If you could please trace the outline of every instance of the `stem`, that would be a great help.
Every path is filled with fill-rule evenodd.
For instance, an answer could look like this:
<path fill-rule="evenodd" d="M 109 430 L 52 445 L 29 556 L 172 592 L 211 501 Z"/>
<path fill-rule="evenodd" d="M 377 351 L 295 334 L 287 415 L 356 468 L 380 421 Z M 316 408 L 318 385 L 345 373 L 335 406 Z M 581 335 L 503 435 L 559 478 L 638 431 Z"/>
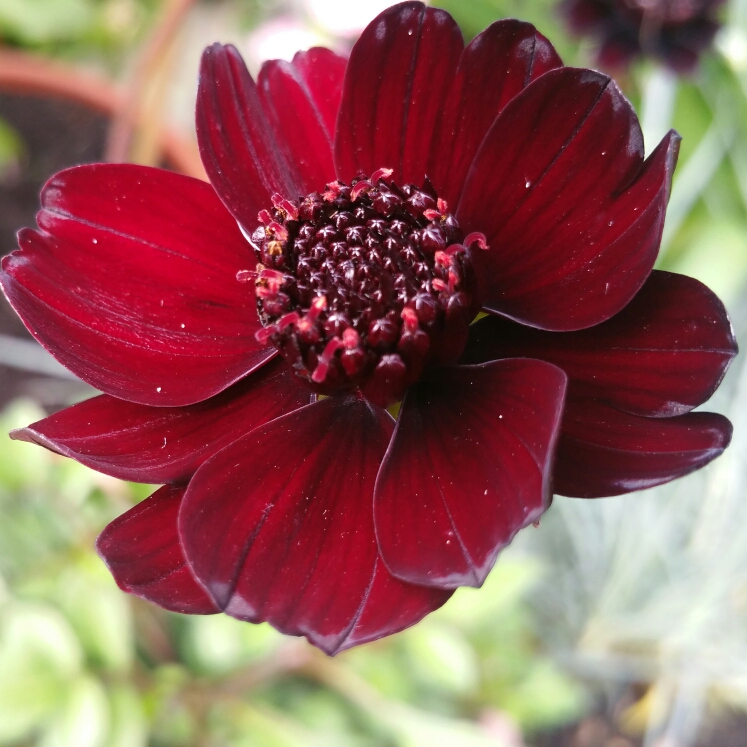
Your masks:
<path fill-rule="evenodd" d="M 160 20 L 153 31 L 138 57 L 133 74 L 111 124 L 105 152 L 105 160 L 111 162 L 124 162 L 129 160 L 137 129 L 146 129 L 151 122 L 159 120 L 163 96 L 157 97 L 155 105 L 158 109 L 153 112 L 154 106 L 150 107 L 149 116 L 143 116 L 149 108 L 145 104 L 146 94 L 159 77 L 159 73 L 167 62 L 175 38 L 188 12 L 195 3 L 195 0 L 168 0 Z"/>
<path fill-rule="evenodd" d="M 656 67 L 649 75 L 643 86 L 641 109 L 641 125 L 646 146 L 647 155 L 653 150 L 658 142 L 671 129 L 677 92 L 677 79 L 675 75 L 663 67 Z"/>
<path fill-rule="evenodd" d="M 220 694 L 241 696 L 246 690 L 251 690 L 285 675 L 302 672 L 316 654 L 305 640 L 303 641 L 291 641 L 283 644 L 276 650 L 266 657 L 227 677 L 214 686 L 214 690 Z"/>

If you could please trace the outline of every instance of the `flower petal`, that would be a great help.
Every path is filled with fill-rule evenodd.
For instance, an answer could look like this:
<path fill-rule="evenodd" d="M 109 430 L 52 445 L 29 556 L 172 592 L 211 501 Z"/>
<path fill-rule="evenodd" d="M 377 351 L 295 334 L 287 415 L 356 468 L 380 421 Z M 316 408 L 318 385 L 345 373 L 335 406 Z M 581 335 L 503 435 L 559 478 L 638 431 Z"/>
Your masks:
<path fill-rule="evenodd" d="M 522 527 L 536 520 L 549 504 L 552 460 L 562 412 L 566 381 L 563 371 L 545 362 L 526 359 L 512 359 L 475 366 L 443 367 L 409 389 L 402 406 L 395 432 L 377 479 L 374 503 L 376 532 L 382 557 L 393 575 L 412 583 L 448 587 L 481 585 L 500 551 Z"/>
<path fill-rule="evenodd" d="M 511 19 L 504 19 L 492 24 L 469 44 L 463 52 L 445 105 L 434 122 L 435 134 L 427 169 L 427 173 L 440 196 L 456 208 L 470 166 L 483 139 L 497 116 L 511 100 L 536 78 L 550 70 L 561 66 L 562 62 L 552 46 L 531 24 Z"/>
<path fill-rule="evenodd" d="M 238 51 L 232 46 L 223 46 L 217 43 L 205 49 L 201 60 L 196 107 L 196 128 L 201 157 L 210 181 L 232 215 L 250 232 L 258 225 L 257 215 L 260 210 L 272 207 L 271 196 L 277 192 L 287 198 L 295 199 L 305 194 L 303 181 L 294 164 L 287 159 L 264 112 L 258 91 Z"/>
<path fill-rule="evenodd" d="M 669 417 L 682 414 L 706 401 L 717 388 L 738 349 L 728 315 L 722 303 L 705 285 L 690 277 L 654 270 L 634 299 L 620 312 L 606 322 L 578 332 L 558 333 L 535 330 L 498 316 L 485 317 L 470 327 L 470 338 L 460 363 L 473 364 L 496 359 L 524 356 L 548 361 L 563 369 L 569 378 L 569 394 L 601 399 L 616 408 L 635 414 L 654 417 Z"/>
<path fill-rule="evenodd" d="M 292 62 L 295 72 L 302 80 L 321 117 L 325 130 L 333 138 L 340 106 L 345 73 L 348 59 L 325 48 L 316 47 L 303 52 L 297 52 Z"/>
<path fill-rule="evenodd" d="M 264 425 L 218 453 L 198 470 L 191 482 L 180 512 L 180 534 L 192 569 L 209 590 L 219 607 L 232 616 L 256 622 L 265 620 L 284 633 L 304 636 L 329 654 L 392 633 L 414 623 L 447 600 L 450 592 L 408 585 L 392 577 L 378 558 L 372 515 L 372 498 L 375 479 L 392 431 L 392 421 L 386 412 L 352 396 L 328 398 Z"/>
<path fill-rule="evenodd" d="M 645 418 L 621 412 L 604 403 L 589 399 L 575 398 L 568 401 L 564 416 L 554 475 L 554 492 L 571 497 L 593 498 L 616 495 L 647 488 L 670 481 L 700 468 L 720 455 L 730 443 L 732 431 L 731 423 L 721 415 L 705 412 L 690 413 L 672 418 Z"/>
<path fill-rule="evenodd" d="M 106 474 L 122 479 L 146 483 L 185 483 L 203 462 L 226 446 L 260 425 L 309 403 L 311 394 L 290 371 L 284 361 L 278 358 L 215 397 L 187 407 L 149 407 L 102 395 L 77 404 L 29 426 L 12 432 L 10 438 L 36 443 Z"/>
<path fill-rule="evenodd" d="M 295 55 L 293 62 L 275 60 L 264 63 L 258 77 L 257 86 L 266 117 L 281 146 L 285 148 L 288 162 L 294 163 L 304 186 L 304 193 L 323 190 L 325 184 L 334 180 L 335 174 L 332 152 L 335 122 L 340 100 L 346 63 L 345 59 L 325 48 L 316 48 Z"/>
<path fill-rule="evenodd" d="M 59 173 L 48 182 L 41 194 L 42 210 L 37 217 L 41 231 L 25 229 L 19 233 L 20 250 L 3 259 L 0 281 L 10 302 L 36 339 L 72 372 L 95 387 L 114 396 L 148 405 L 169 406 L 191 404 L 215 395 L 268 360 L 276 352 L 257 343 L 253 335 L 259 326 L 252 289 L 236 281 L 236 273 L 256 263 L 247 242 L 208 184 L 165 171 L 133 165 L 99 164 L 76 167 Z"/>
<path fill-rule="evenodd" d="M 422 184 L 431 148 L 434 123 L 441 114 L 463 47 L 461 32 L 449 14 L 442 10 L 427 8 L 420 2 L 405 2 L 387 9 L 369 24 L 353 48 L 346 73 L 335 143 L 335 160 L 339 177 L 347 181 L 360 173 L 367 175 L 382 167 L 394 169 L 393 179 L 399 183 Z"/>
<path fill-rule="evenodd" d="M 220 611 L 203 588 L 195 579 L 186 561 L 177 533 L 177 518 L 180 503 L 186 489 L 165 485 L 148 498 L 113 521 L 104 529 L 97 541 L 97 549 L 121 589 L 152 602 L 168 610 L 192 614 L 212 614 Z"/>
<path fill-rule="evenodd" d="M 632 107 L 609 78 L 593 71 L 562 68 L 543 74 L 508 104 L 492 126 L 473 162 L 456 215 L 464 231 L 480 231 L 487 236 L 489 250 L 477 254 L 487 286 L 485 307 L 531 326 L 558 331 L 581 329 L 604 321 L 625 306 L 649 275 L 658 251 L 672 176 L 680 137 L 671 131 L 644 163 L 642 134 Z"/>

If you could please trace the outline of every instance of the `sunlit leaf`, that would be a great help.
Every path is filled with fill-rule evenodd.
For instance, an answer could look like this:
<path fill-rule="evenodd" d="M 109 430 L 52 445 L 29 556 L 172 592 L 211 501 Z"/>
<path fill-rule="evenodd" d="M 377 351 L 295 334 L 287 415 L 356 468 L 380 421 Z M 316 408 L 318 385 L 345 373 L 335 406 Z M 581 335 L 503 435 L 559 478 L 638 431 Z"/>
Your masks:
<path fill-rule="evenodd" d="M 258 658 L 271 655 L 284 638 L 267 624 L 257 625 L 247 625 L 227 616 L 196 616 L 189 619 L 181 641 L 182 653 L 188 663 L 198 672 L 213 673 L 227 672 L 247 665 Z"/>
<path fill-rule="evenodd" d="M 66 568 L 59 577 L 57 596 L 60 604 L 77 633 L 89 659 L 96 665 L 113 672 L 124 672 L 129 668 L 134 650 L 132 622 L 128 599 L 121 593 L 99 558 L 92 551 L 80 559 L 76 565 Z"/>
<path fill-rule="evenodd" d="M 78 676 L 82 665 L 82 651 L 73 631 L 62 616 L 53 609 L 39 605 L 8 603 L 0 609 L 0 745 L 23 738 L 45 724 L 65 704 L 70 680 Z"/>
<path fill-rule="evenodd" d="M 747 235 L 742 224 L 733 221 L 711 222 L 704 226 L 696 240 L 691 243 L 686 252 L 679 257 L 671 266 L 674 271 L 697 278 L 710 287 L 724 302 L 728 306 L 735 302 L 747 279 Z"/>
<path fill-rule="evenodd" d="M 407 637 L 407 653 L 415 674 L 426 686 L 456 694 L 465 694 L 475 690 L 479 681 L 479 667 L 475 651 L 466 638 L 458 628 L 433 621 L 427 620 L 410 631 Z"/>
<path fill-rule="evenodd" d="M 48 726 L 38 747 L 104 747 L 109 721 L 109 709 L 104 688 L 98 680 L 89 676 L 83 676 L 69 684 L 67 700 L 59 717 Z"/>
<path fill-rule="evenodd" d="M 35 448 L 30 444 L 10 440 L 6 435 L 10 430 L 24 426 L 44 416 L 43 410 L 31 400 L 16 400 L 0 414 L 0 436 L 2 443 L 0 450 L 0 486 L 10 490 L 28 489 L 45 484 L 48 479 L 53 465 L 54 457 L 51 453 Z"/>
<path fill-rule="evenodd" d="M 148 727 L 142 703 L 138 692 L 132 684 L 116 684 L 109 689 L 110 726 L 109 733 L 105 742 L 105 747 L 146 747 L 148 740 Z"/>
<path fill-rule="evenodd" d="M 41 43 L 67 39 L 81 33 L 93 20 L 93 4 L 88 0 L 0 0 L 0 27 L 7 36 L 26 43 Z"/>

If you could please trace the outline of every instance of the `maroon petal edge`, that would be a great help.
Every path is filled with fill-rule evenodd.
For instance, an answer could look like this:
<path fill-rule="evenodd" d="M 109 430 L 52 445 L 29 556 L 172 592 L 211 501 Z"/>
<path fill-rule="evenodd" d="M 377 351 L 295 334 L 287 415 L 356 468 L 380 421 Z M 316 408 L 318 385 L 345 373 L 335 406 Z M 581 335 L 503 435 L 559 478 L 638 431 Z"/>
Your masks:
<path fill-rule="evenodd" d="M 606 320 L 626 305 L 648 277 L 657 255 L 680 137 L 672 130 L 644 163 L 641 131 L 631 105 L 609 78 L 593 71 L 563 68 L 544 73 L 509 103 L 496 120 L 474 160 L 456 214 L 464 231 L 479 231 L 486 235 L 489 249 L 475 253 L 486 286 L 484 308 L 537 328 L 559 331 L 583 329 Z"/>
<path fill-rule="evenodd" d="M 499 552 L 521 528 L 535 521 L 549 505 L 551 470 L 555 443 L 559 432 L 567 378 L 559 368 L 539 360 L 511 359 L 479 365 L 440 368 L 409 389 L 401 408 L 394 435 L 377 478 L 374 502 L 376 534 L 383 559 L 392 574 L 408 582 L 441 587 L 481 586 Z"/>
<path fill-rule="evenodd" d="M 41 192 L 40 230 L 23 229 L 19 234 L 20 250 L 2 259 L 1 285 L 6 296 L 34 337 L 68 369 L 106 394 L 147 405 L 172 406 L 191 404 L 215 395 L 274 356 L 276 352 L 259 344 L 253 335 L 260 327 L 251 290 L 236 280 L 236 272 L 254 266 L 254 258 L 238 227 L 207 183 L 169 172 L 135 165 L 97 164 L 71 168 L 52 177 Z"/>
<path fill-rule="evenodd" d="M 731 423 L 722 415 L 706 412 L 696 412 L 669 418 L 646 418 L 619 411 L 604 403 L 588 399 L 575 398 L 568 401 L 564 415 L 554 474 L 554 491 L 569 497 L 593 498 L 617 495 L 652 487 L 672 480 L 699 469 L 720 455 L 730 443 L 732 432 Z"/>
<path fill-rule="evenodd" d="M 353 396 L 327 398 L 260 427 L 215 455 L 197 471 L 183 500 L 179 520 L 179 532 L 191 567 L 223 612 L 253 622 L 266 621 L 285 634 L 306 636 L 310 642 L 330 654 L 393 633 L 413 624 L 445 602 L 451 592 L 406 584 L 391 576 L 379 558 L 372 517 L 372 498 L 375 478 L 394 426 L 388 413 Z"/>
<path fill-rule="evenodd" d="M 335 121 L 339 107 L 346 62 L 344 58 L 324 48 L 316 48 L 297 53 L 292 62 L 277 60 L 265 62 L 258 76 L 257 85 L 264 112 L 289 162 L 293 163 L 303 184 L 305 194 L 322 190 L 325 184 L 334 180 L 335 174 L 332 151 Z"/>
<path fill-rule="evenodd" d="M 626 412 L 651 417 L 669 417 L 682 414 L 703 403 L 713 394 L 738 350 L 732 326 L 723 304 L 705 285 L 690 277 L 654 270 L 641 289 L 627 306 L 608 321 L 582 331 L 562 333 L 547 332 L 530 328 L 498 316 L 488 316 L 471 325 L 469 341 L 460 363 L 469 364 L 520 356 L 545 360 L 562 368 L 569 377 L 569 395 L 598 399 Z"/>
<path fill-rule="evenodd" d="M 196 127 L 199 147 L 204 167 L 217 193 L 236 220 L 250 233 L 256 228 L 258 211 L 272 208 L 271 196 L 275 193 L 294 199 L 304 195 L 304 182 L 294 163 L 289 161 L 264 111 L 258 90 L 239 53 L 233 46 L 215 43 L 203 52 L 200 68 L 196 108 Z"/>
<path fill-rule="evenodd" d="M 422 184 L 431 150 L 434 123 L 441 114 L 463 47 L 462 33 L 449 14 L 442 10 L 427 8 L 420 2 L 406 2 L 386 9 L 367 26 L 352 49 L 346 73 L 336 131 L 335 161 L 339 178 L 348 181 L 359 173 L 370 174 L 378 168 L 392 168 L 392 180 L 400 184 L 409 183 Z"/>
<path fill-rule="evenodd" d="M 201 464 L 221 449 L 260 425 L 309 403 L 311 392 L 289 371 L 283 359 L 275 359 L 258 371 L 216 396 L 195 405 L 177 408 L 143 406 L 103 395 L 82 402 L 26 427 L 11 432 L 11 438 L 38 444 L 98 471 L 121 479 L 147 483 L 184 483 L 191 477 Z"/>
<path fill-rule="evenodd" d="M 303 52 L 299 52 L 294 56 L 292 64 L 296 72 L 302 79 L 313 100 L 316 107 L 319 112 L 326 131 L 330 136 L 334 136 L 335 128 L 341 100 L 345 72 L 348 59 L 325 48 L 316 47 Z"/>
<path fill-rule="evenodd" d="M 562 66 L 562 61 L 548 40 L 538 32 L 531 24 L 511 19 L 496 21 L 472 40 L 462 53 L 445 105 L 434 117 L 434 136 L 426 172 L 440 196 L 456 208 L 469 169 L 486 134 L 497 117 L 507 104 L 534 80 L 549 70 Z"/>
<path fill-rule="evenodd" d="M 186 562 L 177 531 L 177 519 L 180 503 L 186 489 L 165 485 L 148 498 L 110 523 L 100 534 L 96 544 L 97 550 L 122 590 L 143 598 L 168 610 L 190 614 L 213 614 L 220 611 L 194 577 Z"/>

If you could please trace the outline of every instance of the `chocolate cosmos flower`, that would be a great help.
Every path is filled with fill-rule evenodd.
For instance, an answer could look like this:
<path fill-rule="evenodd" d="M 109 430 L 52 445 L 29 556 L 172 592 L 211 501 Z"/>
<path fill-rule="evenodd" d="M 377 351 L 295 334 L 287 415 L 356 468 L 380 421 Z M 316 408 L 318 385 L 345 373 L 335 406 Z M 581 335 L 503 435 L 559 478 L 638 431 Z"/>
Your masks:
<path fill-rule="evenodd" d="M 696 67 L 700 54 L 710 46 L 719 27 L 718 10 L 725 0 L 562 0 L 561 9 L 574 33 L 594 37 L 599 44 L 598 57 L 601 65 L 618 69 L 629 64 L 633 59 L 642 55 L 656 57 L 677 72 L 688 72 Z"/>
<path fill-rule="evenodd" d="M 38 230 L 20 231 L 20 250 L 3 261 L 2 287 L 31 332 L 59 361 L 104 393 L 14 433 L 112 476 L 165 486 L 105 528 L 97 547 L 122 588 L 182 613 L 220 612 L 303 636 L 330 653 L 403 629 L 440 606 L 459 585 L 481 585 L 501 548 L 548 507 L 552 489 L 569 496 L 607 496 L 655 485 L 697 469 L 722 452 L 730 439 L 731 424 L 718 414 L 688 412 L 713 393 L 737 349 L 723 305 L 704 285 L 683 276 L 653 271 L 679 142 L 672 131 L 645 161 L 640 127 L 629 104 L 608 76 L 564 67 L 550 44 L 530 25 L 513 20 L 496 22 L 467 47 L 449 14 L 411 1 L 386 10 L 364 31 L 347 61 L 323 48 L 265 64 L 255 85 L 236 50 L 216 44 L 203 53 L 197 104 L 197 133 L 210 184 L 160 170 L 131 165 L 89 165 L 61 172 L 44 187 Z"/>

